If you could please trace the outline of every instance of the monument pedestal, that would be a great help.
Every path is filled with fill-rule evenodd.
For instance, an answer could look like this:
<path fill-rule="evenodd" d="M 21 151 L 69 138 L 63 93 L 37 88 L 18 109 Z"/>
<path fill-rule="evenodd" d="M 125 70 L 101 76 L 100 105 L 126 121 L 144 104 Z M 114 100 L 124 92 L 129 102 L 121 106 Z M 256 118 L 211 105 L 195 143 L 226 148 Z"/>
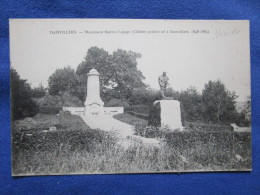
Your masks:
<path fill-rule="evenodd" d="M 154 106 L 156 103 L 160 103 L 160 110 L 161 126 L 167 126 L 173 130 L 177 130 L 177 129 L 182 131 L 183 129 L 182 123 L 181 116 L 180 102 L 176 100 L 158 100 L 154 102 Z"/>
<path fill-rule="evenodd" d="M 92 103 L 90 104 L 85 104 L 85 115 L 97 116 L 105 114 L 104 113 L 104 109 L 103 104 L 97 103 Z"/>

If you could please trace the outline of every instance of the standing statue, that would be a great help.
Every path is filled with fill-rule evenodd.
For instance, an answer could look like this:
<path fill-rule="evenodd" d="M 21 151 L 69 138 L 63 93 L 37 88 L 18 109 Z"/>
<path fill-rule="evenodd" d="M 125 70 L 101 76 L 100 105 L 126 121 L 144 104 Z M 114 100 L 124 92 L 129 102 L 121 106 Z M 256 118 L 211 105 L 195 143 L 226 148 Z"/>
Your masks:
<path fill-rule="evenodd" d="M 161 92 L 162 97 L 164 98 L 167 96 L 165 96 L 167 85 L 168 87 L 168 82 L 169 78 L 166 76 L 166 72 L 162 72 L 164 73 L 158 77 L 158 80 Z"/>

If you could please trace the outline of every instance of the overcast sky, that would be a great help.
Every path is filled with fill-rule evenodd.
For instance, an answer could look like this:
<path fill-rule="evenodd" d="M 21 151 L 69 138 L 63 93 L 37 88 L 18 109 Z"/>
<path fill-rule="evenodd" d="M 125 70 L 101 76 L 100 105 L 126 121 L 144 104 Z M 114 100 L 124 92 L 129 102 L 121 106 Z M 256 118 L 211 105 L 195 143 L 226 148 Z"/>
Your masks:
<path fill-rule="evenodd" d="M 58 68 L 62 68 L 68 65 L 75 69 L 83 59 L 90 47 L 95 46 L 102 48 L 110 53 L 118 49 L 130 50 L 142 54 L 142 58 L 138 59 L 138 67 L 146 78 L 145 83 L 149 84 L 152 88 L 159 89 L 158 80 L 158 76 L 165 70 L 169 78 L 170 86 L 175 90 L 184 90 L 191 86 L 196 87 L 200 93 L 207 81 L 220 79 L 226 86 L 228 90 L 235 91 L 239 96 L 238 100 L 243 101 L 250 93 L 250 71 L 248 21 L 222 21 L 160 20 L 100 20 L 68 19 L 64 20 L 50 19 L 36 19 L 32 20 L 26 19 L 15 19 L 10 21 L 10 38 L 11 64 L 18 72 L 23 79 L 27 79 L 32 87 L 38 86 L 41 82 L 46 88 L 48 84 L 48 77 Z"/>

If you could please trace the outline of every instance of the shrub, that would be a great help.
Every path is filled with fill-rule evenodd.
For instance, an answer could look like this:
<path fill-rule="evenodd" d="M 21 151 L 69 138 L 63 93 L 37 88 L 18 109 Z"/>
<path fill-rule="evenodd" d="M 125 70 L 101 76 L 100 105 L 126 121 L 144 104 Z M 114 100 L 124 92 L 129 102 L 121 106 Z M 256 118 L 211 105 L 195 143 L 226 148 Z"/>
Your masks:
<path fill-rule="evenodd" d="M 125 107 L 125 112 L 132 112 L 145 115 L 149 115 L 150 110 L 150 106 L 146 105 L 132 105 L 128 107 Z"/>
<path fill-rule="evenodd" d="M 131 115 L 139 118 L 142 119 L 148 120 L 149 116 L 149 115 L 137 113 L 132 111 L 128 111 L 127 113 Z"/>
<path fill-rule="evenodd" d="M 218 125 L 206 124 L 191 122 L 186 122 L 185 129 L 189 131 L 208 131 L 206 132 L 211 131 L 231 131 L 233 130 L 231 126 Z"/>
<path fill-rule="evenodd" d="M 28 133 L 35 133 L 35 131 L 46 130 L 48 130 L 50 126 L 51 127 L 55 126 L 59 130 L 64 130 L 64 129 L 73 131 L 78 130 L 86 130 L 91 128 L 85 123 L 81 117 L 76 115 L 72 115 L 65 111 L 65 112 L 61 111 L 59 115 L 41 114 L 39 114 L 32 118 L 27 118 L 23 120 L 18 120 L 12 123 L 12 131 L 25 131 Z"/>
<path fill-rule="evenodd" d="M 154 105 L 153 106 L 150 112 L 148 120 L 148 125 L 151 126 L 155 126 L 157 127 L 161 126 L 161 116 L 160 112 L 161 114 L 160 102 L 159 102 Z"/>
<path fill-rule="evenodd" d="M 67 92 L 65 92 L 54 96 L 50 95 L 46 95 L 40 98 L 35 98 L 37 105 L 42 106 L 58 106 L 67 107 L 71 106 L 72 107 L 83 106 L 83 102 L 77 97 Z"/>
<path fill-rule="evenodd" d="M 42 106 L 40 107 L 39 108 L 39 113 L 44 114 L 58 114 L 62 109 L 62 107 L 55 106 L 57 107 L 53 106 Z"/>
<path fill-rule="evenodd" d="M 137 135 L 149 138 L 164 138 L 166 134 L 172 131 L 172 130 L 165 126 L 166 127 L 162 127 L 150 126 L 144 125 L 141 123 L 137 124 L 136 124 L 134 129 L 135 135 Z"/>
<path fill-rule="evenodd" d="M 125 101 L 115 98 L 114 98 L 110 100 L 106 103 L 106 107 L 128 107 L 129 105 L 127 101 Z"/>
<path fill-rule="evenodd" d="M 12 140 L 13 174 L 15 175 L 30 174 L 55 174 L 60 173 L 60 174 L 76 172 L 76 170 L 80 171 L 83 165 L 86 172 L 102 171 L 103 167 L 103 161 L 107 163 L 103 157 L 107 158 L 111 156 L 111 152 L 117 142 L 116 136 L 111 132 L 106 132 L 99 130 L 89 129 L 91 130 L 67 131 L 55 131 L 46 133 L 40 132 L 34 133 L 28 136 L 23 132 L 19 131 L 13 132 Z M 115 150 L 116 155 L 118 155 L 117 151 Z"/>

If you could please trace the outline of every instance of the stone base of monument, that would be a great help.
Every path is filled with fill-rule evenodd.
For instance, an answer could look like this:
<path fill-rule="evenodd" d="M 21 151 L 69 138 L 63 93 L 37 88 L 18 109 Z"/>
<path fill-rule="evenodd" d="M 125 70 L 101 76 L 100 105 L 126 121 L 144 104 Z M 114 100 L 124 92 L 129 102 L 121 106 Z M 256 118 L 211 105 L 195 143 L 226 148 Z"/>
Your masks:
<path fill-rule="evenodd" d="M 164 127 L 162 126 L 166 126 L 173 130 L 178 130 L 183 131 L 184 129 L 182 124 L 181 113 L 181 106 L 179 101 L 175 100 L 169 100 L 165 99 L 163 100 L 158 100 L 154 102 L 153 108 L 152 112 L 149 117 L 149 125 L 159 126 Z"/>
<path fill-rule="evenodd" d="M 103 105 L 97 104 L 93 104 L 89 105 L 85 105 L 85 115 L 89 116 L 87 115 L 95 116 L 99 116 L 104 114 L 104 109 Z"/>

